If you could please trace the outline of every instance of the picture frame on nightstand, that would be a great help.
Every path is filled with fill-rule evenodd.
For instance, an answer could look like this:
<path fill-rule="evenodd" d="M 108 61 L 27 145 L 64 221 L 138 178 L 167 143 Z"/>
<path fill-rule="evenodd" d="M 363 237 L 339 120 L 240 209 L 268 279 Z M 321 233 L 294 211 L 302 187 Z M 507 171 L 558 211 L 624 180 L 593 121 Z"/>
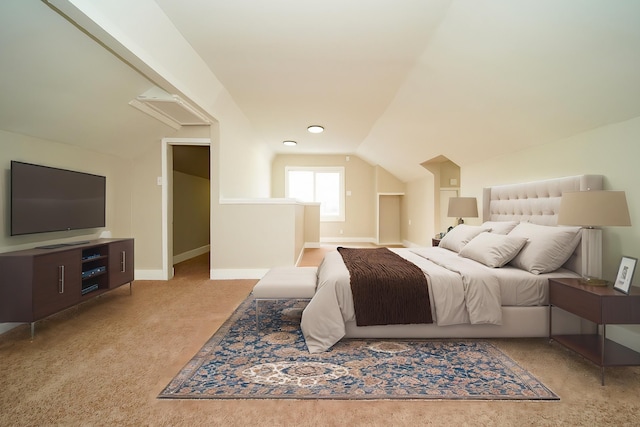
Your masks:
<path fill-rule="evenodd" d="M 629 294 L 629 289 L 631 285 L 635 269 L 637 263 L 637 259 L 631 257 L 623 256 L 621 260 L 617 276 L 613 287 L 617 290 L 626 294 Z"/>

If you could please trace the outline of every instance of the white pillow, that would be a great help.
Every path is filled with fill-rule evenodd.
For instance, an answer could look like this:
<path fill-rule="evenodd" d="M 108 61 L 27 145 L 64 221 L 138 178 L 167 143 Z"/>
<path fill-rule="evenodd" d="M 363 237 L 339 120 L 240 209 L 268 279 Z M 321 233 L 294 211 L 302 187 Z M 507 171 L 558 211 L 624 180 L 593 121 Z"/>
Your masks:
<path fill-rule="evenodd" d="M 487 221 L 482 224 L 482 226 L 491 229 L 491 233 L 500 234 L 508 234 L 517 224 L 518 226 L 518 221 Z"/>
<path fill-rule="evenodd" d="M 443 248 L 448 249 L 457 253 L 470 241 L 479 234 L 485 231 L 489 231 L 489 229 L 481 226 L 472 226 L 464 224 L 460 224 L 455 227 L 444 236 L 441 240 L 439 246 Z"/>
<path fill-rule="evenodd" d="M 534 274 L 546 273 L 557 270 L 566 262 L 574 251 L 581 238 L 580 227 L 554 226 L 547 226 L 524 222 L 517 225 L 508 235 L 515 237 L 526 237 L 528 241 L 518 254 L 513 259 L 510 264 L 516 267 L 530 272 Z"/>
<path fill-rule="evenodd" d="M 527 242 L 527 239 L 523 237 L 517 237 L 501 234 L 495 234 L 492 232 L 483 232 L 474 238 L 460 250 L 459 255 L 466 258 L 472 259 L 489 267 L 495 268 L 503 266 L 513 259 Z"/>

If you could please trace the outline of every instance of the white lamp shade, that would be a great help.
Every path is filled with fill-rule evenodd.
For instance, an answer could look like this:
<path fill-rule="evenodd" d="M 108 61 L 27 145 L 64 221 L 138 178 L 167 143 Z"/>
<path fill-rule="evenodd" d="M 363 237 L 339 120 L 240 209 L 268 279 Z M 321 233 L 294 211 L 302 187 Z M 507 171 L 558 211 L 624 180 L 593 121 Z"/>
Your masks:
<path fill-rule="evenodd" d="M 448 210 L 447 217 L 456 217 L 460 218 L 467 217 L 478 217 L 477 201 L 475 197 L 453 197 L 449 199 Z"/>
<path fill-rule="evenodd" d="M 631 226 L 627 202 L 624 191 L 579 191 L 577 192 L 566 192 L 562 194 L 558 218 L 558 225 L 567 225 L 587 227 L 616 226 Z"/>

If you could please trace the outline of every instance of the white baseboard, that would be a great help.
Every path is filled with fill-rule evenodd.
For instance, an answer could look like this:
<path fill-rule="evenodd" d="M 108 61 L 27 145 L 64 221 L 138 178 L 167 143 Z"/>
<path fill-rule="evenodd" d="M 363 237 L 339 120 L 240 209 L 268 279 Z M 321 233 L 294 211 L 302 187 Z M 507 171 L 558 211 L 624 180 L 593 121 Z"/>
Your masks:
<path fill-rule="evenodd" d="M 162 270 L 144 270 L 136 269 L 134 273 L 135 280 L 166 280 Z"/>
<path fill-rule="evenodd" d="M 339 237 L 325 237 L 320 239 L 320 243 L 369 243 L 374 244 L 376 243 L 376 239 L 372 237 L 346 237 L 343 236 Z"/>
<path fill-rule="evenodd" d="M 305 248 L 319 248 L 321 247 L 321 243 L 319 242 L 305 242 L 304 247 Z"/>
<path fill-rule="evenodd" d="M 251 279 L 261 279 L 268 270 L 268 268 L 259 268 L 257 269 L 210 269 L 210 279 L 215 280 Z M 162 270 L 135 270 L 135 280 L 158 280 L 156 281 L 166 280 L 163 274 Z"/>
<path fill-rule="evenodd" d="M 403 240 L 402 243 L 403 246 L 409 248 L 419 247 L 423 247 L 423 245 L 419 245 L 409 241 L 405 240 Z"/>
<path fill-rule="evenodd" d="M 245 279 L 259 279 L 263 277 L 269 269 L 267 268 L 260 269 L 210 269 L 210 280 L 222 280 Z"/>
<path fill-rule="evenodd" d="M 174 264 L 182 262 L 203 254 L 210 251 L 210 245 L 206 245 L 199 248 L 194 249 L 177 255 L 174 255 L 173 260 Z"/>

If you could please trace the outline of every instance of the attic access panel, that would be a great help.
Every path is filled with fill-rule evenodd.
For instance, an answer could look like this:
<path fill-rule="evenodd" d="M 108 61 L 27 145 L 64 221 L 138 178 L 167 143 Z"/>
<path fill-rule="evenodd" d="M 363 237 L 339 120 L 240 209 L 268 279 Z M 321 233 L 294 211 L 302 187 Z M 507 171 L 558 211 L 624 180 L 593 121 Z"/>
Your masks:
<path fill-rule="evenodd" d="M 138 101 L 146 104 L 151 108 L 172 119 L 181 125 L 206 125 L 211 124 L 209 120 L 184 101 L 175 95 L 170 99 L 161 99 L 138 97 Z"/>

